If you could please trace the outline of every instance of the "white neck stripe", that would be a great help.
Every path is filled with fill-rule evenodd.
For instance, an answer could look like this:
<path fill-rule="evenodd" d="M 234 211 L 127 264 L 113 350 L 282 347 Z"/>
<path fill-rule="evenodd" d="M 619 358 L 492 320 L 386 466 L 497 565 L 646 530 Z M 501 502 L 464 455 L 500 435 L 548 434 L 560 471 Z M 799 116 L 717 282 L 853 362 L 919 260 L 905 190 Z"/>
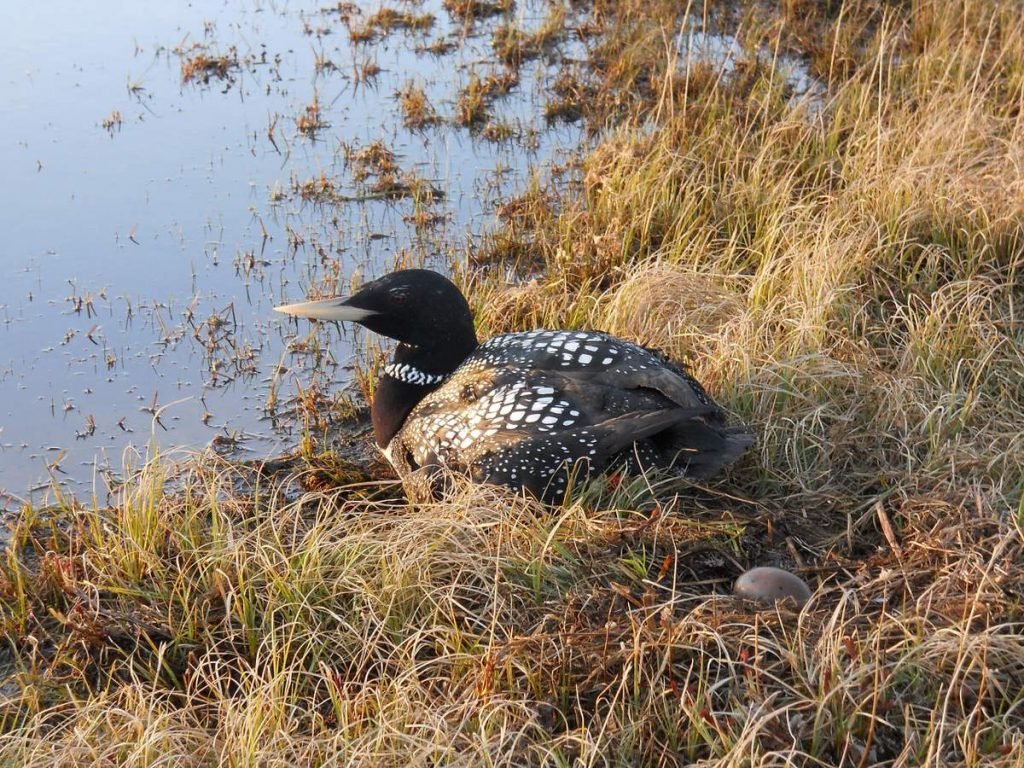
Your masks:
<path fill-rule="evenodd" d="M 440 383 L 444 381 L 447 376 L 439 374 L 428 374 L 408 364 L 400 364 L 390 363 L 384 367 L 384 374 L 404 383 L 427 386 Z"/>

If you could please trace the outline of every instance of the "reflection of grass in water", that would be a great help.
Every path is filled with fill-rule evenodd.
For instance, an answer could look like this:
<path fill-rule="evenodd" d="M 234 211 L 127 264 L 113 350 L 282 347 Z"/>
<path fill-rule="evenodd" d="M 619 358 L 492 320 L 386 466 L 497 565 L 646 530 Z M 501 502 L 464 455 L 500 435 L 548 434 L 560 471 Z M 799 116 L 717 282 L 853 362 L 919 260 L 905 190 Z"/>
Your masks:
<path fill-rule="evenodd" d="M 549 123 L 560 122 L 575 122 L 583 116 L 585 103 L 595 97 L 595 89 L 584 86 L 573 72 L 562 70 L 554 80 L 550 87 L 551 98 L 544 104 L 544 112 L 545 120 Z"/>
<path fill-rule="evenodd" d="M 299 132 L 310 138 L 315 138 L 317 133 L 329 125 L 323 120 L 318 99 L 306 106 L 296 119 L 296 127 Z"/>
<path fill-rule="evenodd" d="M 453 17 L 465 21 L 472 21 L 478 19 L 484 19 L 507 13 L 513 9 L 515 0 L 455 0 L 443 0 L 442 5 Z"/>
<path fill-rule="evenodd" d="M 492 48 L 497 58 L 508 66 L 517 67 L 525 62 L 551 52 L 556 44 L 567 35 L 567 12 L 564 6 L 556 4 L 550 7 L 547 15 L 539 27 L 532 31 L 526 31 L 513 24 L 505 23 L 498 26 L 494 31 L 492 37 Z"/>
<path fill-rule="evenodd" d="M 491 114 L 490 110 L 494 100 L 509 93 L 519 82 L 518 72 L 511 69 L 502 69 L 483 77 L 472 71 L 467 85 L 460 91 L 454 118 L 456 125 L 474 130 L 479 128 L 490 120 Z"/>
<path fill-rule="evenodd" d="M 775 760 L 832 764 L 1018 764 L 1024 650 L 1020 641 L 1022 412 L 1020 327 L 1021 211 L 1017 102 L 1024 37 L 1014 5 L 970 0 L 962 11 L 938 4 L 884 10 L 853 3 L 831 17 L 816 4 L 786 3 L 769 22 L 740 14 L 743 59 L 725 72 L 676 55 L 678 3 L 602 4 L 589 24 L 593 57 L 574 77 L 582 119 L 604 131 L 569 191 L 536 174 L 521 195 L 507 199 L 480 255 L 492 268 L 457 270 L 483 334 L 539 326 L 604 328 L 689 360 L 719 399 L 761 430 L 759 448 L 724 481 L 672 495 L 647 478 L 588 485 L 555 511 L 485 488 L 462 488 L 445 503 L 409 508 L 383 465 L 323 456 L 333 410 L 322 334 L 305 336 L 287 360 L 316 362 L 293 407 L 303 425 L 297 457 L 244 464 L 207 456 L 179 466 L 155 459 L 104 504 L 22 510 L 0 573 L 0 615 L 17 675 L 5 688 L 0 762 L 74 764 L 100 755 L 114 763 L 219 762 L 226 744 L 237 762 L 544 764 L 763 764 Z M 723 595 L 741 568 L 756 563 L 798 567 L 817 589 L 802 613 L 755 609 Z M 808 39 L 808 65 L 829 87 L 822 104 L 803 103 L 760 51 L 795 48 Z M 365 180 L 398 162 L 380 145 Z M 372 356 L 357 380 L 369 394 L 379 358 Z"/>
<path fill-rule="evenodd" d="M 403 125 L 411 130 L 421 130 L 426 127 L 440 123 L 441 119 L 429 101 L 423 89 L 411 83 L 398 92 L 397 96 L 402 113 Z"/>
<path fill-rule="evenodd" d="M 356 65 L 354 81 L 358 84 L 363 83 L 372 83 L 381 73 L 381 67 L 373 60 L 368 59 Z"/>
<path fill-rule="evenodd" d="M 408 12 L 404 12 L 388 7 L 383 7 L 369 16 L 360 24 L 353 23 L 351 14 L 344 16 L 348 29 L 350 40 L 355 43 L 365 43 L 386 36 L 395 30 L 403 30 L 424 32 L 430 29 L 435 21 L 434 16 L 428 13 L 419 15 Z"/>
<path fill-rule="evenodd" d="M 200 52 L 191 56 L 181 55 L 181 79 L 183 83 L 200 82 L 205 85 L 209 83 L 211 79 L 231 80 L 233 72 L 239 68 L 239 62 L 236 53 L 232 47 L 228 53 L 219 55 Z"/>
<path fill-rule="evenodd" d="M 399 171 L 395 153 L 380 138 L 364 146 L 357 146 L 343 143 L 342 147 L 345 163 L 355 181 L 360 182 L 371 176 L 393 175 Z"/>

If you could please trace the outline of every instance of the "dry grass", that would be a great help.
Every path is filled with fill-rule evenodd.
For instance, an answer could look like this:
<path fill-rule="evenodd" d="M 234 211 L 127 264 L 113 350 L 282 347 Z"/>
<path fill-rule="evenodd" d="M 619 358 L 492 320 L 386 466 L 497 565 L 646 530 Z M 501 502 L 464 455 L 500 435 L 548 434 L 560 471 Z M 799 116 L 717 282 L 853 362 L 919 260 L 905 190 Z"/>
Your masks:
<path fill-rule="evenodd" d="M 793 2 L 747 14 L 730 6 L 710 16 L 737 26 L 750 60 L 718 73 L 673 52 L 679 4 L 597 2 L 588 25 L 593 59 L 577 78 L 601 97 L 585 101 L 583 118 L 616 125 L 584 160 L 578 190 L 534 180 L 521 196 L 507 202 L 477 266 L 457 275 L 475 306 L 481 334 L 546 325 L 607 328 L 689 360 L 718 399 L 760 430 L 759 448 L 715 485 L 673 493 L 632 483 L 593 483 L 554 511 L 488 488 L 466 488 L 444 504 L 407 506 L 384 466 L 340 463 L 316 454 L 327 425 L 310 424 L 301 457 L 260 467 L 205 456 L 176 465 L 165 459 L 150 462 L 110 503 L 23 510 L 0 570 L 0 624 L 3 628 L 0 765 L 693 765 L 1024 765 L 1024 531 L 1024 325 L 1023 20 L 1015 3 L 983 0 L 892 7 L 859 0 L 832 6 Z M 801 611 L 756 608 L 729 596 L 732 579 L 754 564 L 792 567 L 811 583 L 815 594 Z M 828 88 L 820 104 L 801 100 L 760 51 L 802 47 Z M 384 146 L 364 150 L 368 177 L 396 162 Z"/>
<path fill-rule="evenodd" d="M 557 3 L 550 6 L 548 15 L 536 29 L 527 31 L 511 23 L 500 24 L 494 31 L 492 38 L 492 48 L 497 58 L 507 66 L 517 68 L 524 62 L 552 52 L 553 48 L 566 33 L 566 25 L 567 13 L 565 7 Z"/>
<path fill-rule="evenodd" d="M 315 99 L 312 103 L 306 106 L 296 119 L 296 127 L 299 133 L 303 134 L 308 138 L 315 139 L 319 132 L 328 127 L 329 125 L 323 118 L 319 102 Z"/>
<path fill-rule="evenodd" d="M 121 112 L 115 109 L 107 117 L 102 120 L 101 124 L 102 128 L 108 132 L 112 137 L 115 131 L 119 132 L 124 122 L 124 118 Z"/>
<path fill-rule="evenodd" d="M 352 23 L 352 14 L 342 14 L 342 18 L 347 23 L 350 40 L 355 43 L 365 43 L 380 37 L 385 37 L 395 30 L 422 32 L 429 30 L 435 22 L 434 16 L 428 13 L 418 15 L 388 7 L 382 7 L 367 17 L 360 26 Z"/>
<path fill-rule="evenodd" d="M 215 54 L 204 51 L 196 53 L 187 53 L 183 51 L 176 51 L 181 59 L 180 66 L 182 83 L 200 83 L 207 85 L 213 79 L 231 82 L 240 65 L 236 51 L 232 48 L 226 54 Z"/>
<path fill-rule="evenodd" d="M 519 83 L 518 75 L 514 70 L 504 69 L 483 77 L 479 76 L 476 72 L 472 72 L 465 87 L 460 91 L 453 121 L 458 125 L 477 131 L 491 120 L 491 108 L 495 100 L 506 94 Z"/>
<path fill-rule="evenodd" d="M 300 488 L 325 484 L 313 464 L 286 477 L 204 458 L 180 467 L 175 495 L 164 495 L 171 464 L 155 461 L 105 509 L 74 509 L 20 522 L 5 570 L 5 631 L 26 641 L 9 651 L 19 692 L 4 704 L 0 759 L 11 764 L 204 764 L 428 761 L 469 764 L 591 764 L 720 762 L 776 754 L 833 764 L 942 763 L 1021 758 L 1016 700 L 1024 680 L 1024 652 L 1009 599 L 1020 579 L 1021 531 L 1013 522 L 987 511 L 981 494 L 957 500 L 893 495 L 885 505 L 900 534 L 893 550 L 864 556 L 862 531 L 817 545 L 816 594 L 801 613 L 757 611 L 724 594 L 749 546 L 780 538 L 792 512 L 771 501 L 723 511 L 720 497 L 693 498 L 643 513 L 573 504 L 555 513 L 485 488 L 468 488 L 450 503 L 418 508 L 378 498 L 398 488 L 363 482 L 313 494 Z"/>
<path fill-rule="evenodd" d="M 439 124 L 442 120 L 430 102 L 424 90 L 413 83 L 408 84 L 396 94 L 402 112 L 403 124 L 411 130 L 421 130 L 427 127 Z"/>
<path fill-rule="evenodd" d="M 575 122 L 583 116 L 585 103 L 596 98 L 595 89 L 584 87 L 573 73 L 567 70 L 563 70 L 551 85 L 551 92 L 556 98 L 549 100 L 545 107 L 545 118 L 548 123 L 561 122 Z"/>
<path fill-rule="evenodd" d="M 510 12 L 514 6 L 514 0 L 442 0 L 442 4 L 445 9 L 452 17 L 467 23 L 500 15 Z"/>

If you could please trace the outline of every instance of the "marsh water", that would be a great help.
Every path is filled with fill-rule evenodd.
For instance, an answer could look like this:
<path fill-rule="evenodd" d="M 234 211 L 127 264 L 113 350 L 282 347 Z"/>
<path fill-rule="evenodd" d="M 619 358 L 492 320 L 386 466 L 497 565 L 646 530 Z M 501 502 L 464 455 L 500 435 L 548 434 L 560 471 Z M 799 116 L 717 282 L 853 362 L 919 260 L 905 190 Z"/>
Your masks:
<path fill-rule="evenodd" d="M 294 393 L 283 338 L 299 329 L 270 310 L 276 303 L 303 299 L 310 291 L 343 291 L 355 273 L 371 278 L 400 262 L 446 266 L 450 256 L 486 228 L 493 205 L 580 141 L 572 125 L 546 125 L 537 100 L 554 62 L 550 57 L 523 66 L 518 85 L 492 107 L 510 137 L 492 142 L 450 124 L 406 130 L 397 93 L 409 84 L 421 88 L 440 117 L 449 118 L 467 81 L 495 71 L 488 24 L 468 25 L 432 3 L 417 4 L 416 15 L 433 14 L 434 22 L 353 43 L 348 29 L 374 10 L 311 2 L 180 3 L 146 2 L 87 4 L 69 1 L 29 5 L 7 19 L 0 54 L 4 77 L 0 136 L 5 168 L 0 204 L 4 224 L 0 292 L 0 487 L 4 504 L 51 495 L 55 486 L 103 494 L 107 481 L 155 450 L 204 447 L 219 436 L 230 438 L 239 452 L 263 455 L 286 449 L 295 442 L 288 420 L 270 421 L 266 408 L 272 385 L 283 399 Z M 352 167 L 352 155 L 376 143 L 393 153 L 400 178 L 415 178 L 428 195 L 376 194 Z M 235 62 L 222 75 L 214 67 L 186 80 L 186 67 L 199 55 Z M 515 19 L 526 26 L 545 9 L 520 3 Z M 337 360 L 351 358 L 347 335 L 338 339 Z M 557 56 L 573 55 L 563 44 Z"/>
<path fill-rule="evenodd" d="M 286 342 L 309 329 L 272 313 L 275 304 L 346 291 L 352 277 L 373 277 L 400 264 L 450 268 L 492 224 L 495 207 L 578 152 L 585 140 L 578 124 L 544 120 L 545 95 L 558 71 L 587 55 L 579 36 L 565 35 L 543 55 L 523 63 L 506 93 L 491 100 L 485 128 L 459 125 L 460 95 L 473 81 L 504 77 L 491 43 L 495 25 L 507 21 L 526 31 L 543 24 L 553 4 L 538 0 L 517 3 L 495 19 L 460 19 L 438 1 L 396 5 L 411 18 L 371 29 L 367 22 L 383 6 L 306 0 L 207 4 L 150 0 L 97 5 L 60 0 L 26 6 L 6 19 L 0 47 L 3 93 L 0 126 L 4 171 L 0 202 L 4 238 L 0 258 L 0 507 L 50 499 L 61 488 L 102 499 L 112 483 L 153 453 L 225 445 L 236 455 L 267 456 L 295 446 L 295 425 L 273 405 L 292 398 L 306 382 Z M 715 59 L 726 69 L 735 45 L 728 37 L 691 33 L 676 40 L 680 52 Z M 409 129 L 399 93 L 411 87 L 424 95 L 439 121 Z M 354 336 L 344 330 L 334 334 L 333 387 L 349 380 Z"/>

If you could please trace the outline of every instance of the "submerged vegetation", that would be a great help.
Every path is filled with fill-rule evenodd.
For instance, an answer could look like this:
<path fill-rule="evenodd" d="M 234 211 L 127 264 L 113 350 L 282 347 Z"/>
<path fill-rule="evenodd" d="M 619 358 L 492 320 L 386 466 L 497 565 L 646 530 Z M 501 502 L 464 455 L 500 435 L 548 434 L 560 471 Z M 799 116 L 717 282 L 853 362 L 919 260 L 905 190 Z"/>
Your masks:
<path fill-rule="evenodd" d="M 478 76 L 453 100 L 456 124 L 477 130 L 519 65 L 569 33 L 586 41 L 587 61 L 567 63 L 553 95 L 552 119 L 583 119 L 594 143 L 566 175 L 538 179 L 500 207 L 492 230 L 456 270 L 483 335 L 543 326 L 602 328 L 688 360 L 719 402 L 759 429 L 759 444 L 725 479 L 668 496 L 640 479 L 595 482 L 553 511 L 492 488 L 466 486 L 444 503 L 409 506 L 380 459 L 333 457 L 317 377 L 296 400 L 307 428 L 294 457 L 243 464 L 208 455 L 150 461 L 120 487 L 111 505 L 67 499 L 53 508 L 22 508 L 0 567 L 1 764 L 364 765 L 1020 765 L 1024 760 L 1024 323 L 1024 124 L 1024 18 L 1011 0 L 709 4 L 688 17 L 674 1 L 555 3 L 540 32 L 517 31 L 507 3 L 445 2 L 443 8 L 472 24 L 490 24 L 502 75 Z M 788 566 L 810 582 L 814 592 L 803 609 L 755 607 L 729 595 L 734 577 L 752 565 Z M 377 142 L 346 150 L 346 162 L 373 185 L 402 182 L 394 152 Z M 728 57 L 698 57 L 696 44 L 711 30 L 731 40 Z M 295 188 L 319 202 L 339 202 L 330 176 Z M 428 24 L 377 13 L 373 35 Z M 801 85 L 782 70 L 795 56 L 817 86 Z M 315 336 L 298 342 L 308 354 L 326 357 Z M 356 374 L 364 390 L 372 388 L 373 360 Z"/>

